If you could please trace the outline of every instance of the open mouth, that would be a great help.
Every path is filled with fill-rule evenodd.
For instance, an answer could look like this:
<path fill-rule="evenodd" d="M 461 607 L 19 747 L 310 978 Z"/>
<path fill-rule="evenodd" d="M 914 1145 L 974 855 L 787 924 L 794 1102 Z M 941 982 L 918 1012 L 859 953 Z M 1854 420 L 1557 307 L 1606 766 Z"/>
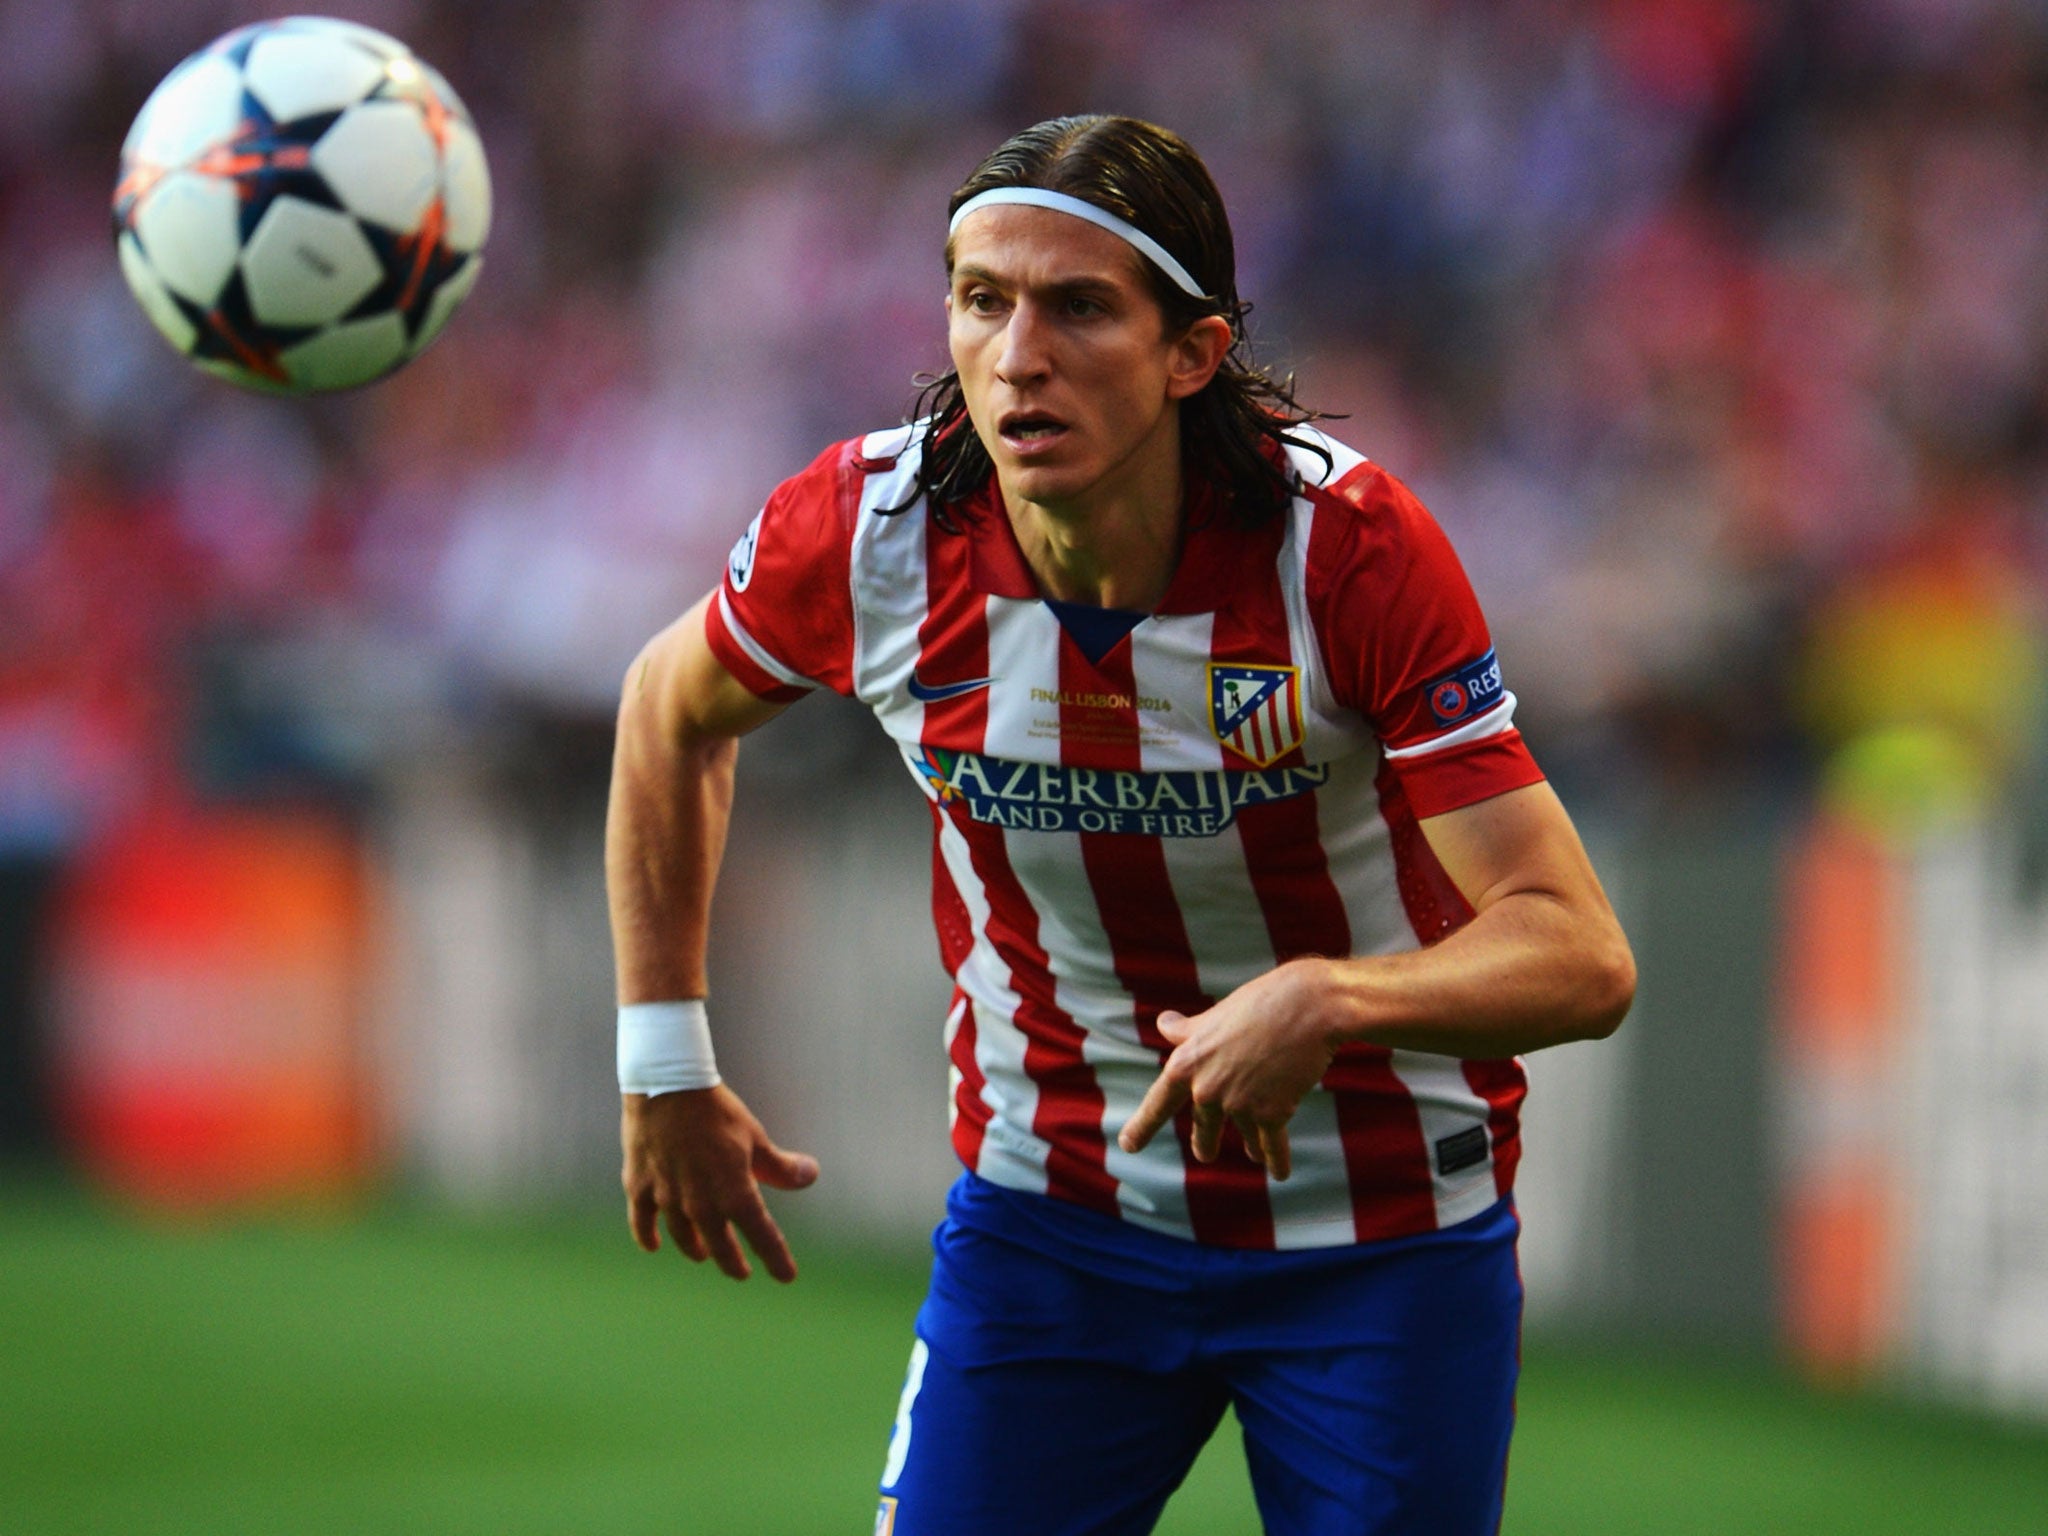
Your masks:
<path fill-rule="evenodd" d="M 1048 444 L 1063 435 L 1068 430 L 1066 424 L 1057 418 L 1044 413 L 1018 412 L 1003 417 L 998 424 L 998 433 L 1007 445 L 1018 450 L 1026 450 Z"/>

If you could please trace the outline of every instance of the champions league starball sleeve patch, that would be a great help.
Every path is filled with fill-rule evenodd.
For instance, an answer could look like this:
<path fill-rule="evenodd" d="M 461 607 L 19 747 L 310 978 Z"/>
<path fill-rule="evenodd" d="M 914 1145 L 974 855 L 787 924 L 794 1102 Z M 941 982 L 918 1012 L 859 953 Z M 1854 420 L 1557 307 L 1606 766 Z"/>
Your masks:
<path fill-rule="evenodd" d="M 718 595 L 706 617 L 705 636 L 715 656 L 735 678 L 760 697 L 783 703 L 819 686 L 850 694 L 854 632 L 850 570 L 853 519 L 847 503 L 859 486 L 844 471 L 857 442 L 828 447 L 807 469 L 779 484 L 730 550 Z"/>
<path fill-rule="evenodd" d="M 727 567 L 727 574 L 734 591 L 744 592 L 751 581 L 765 509 L 756 514 L 730 552 Z"/>
<path fill-rule="evenodd" d="M 1490 649 L 1481 657 L 1454 673 L 1426 685 L 1425 694 L 1436 722 L 1443 726 L 1452 726 L 1481 715 L 1501 702 L 1505 692 L 1501 667 L 1494 650 Z"/>

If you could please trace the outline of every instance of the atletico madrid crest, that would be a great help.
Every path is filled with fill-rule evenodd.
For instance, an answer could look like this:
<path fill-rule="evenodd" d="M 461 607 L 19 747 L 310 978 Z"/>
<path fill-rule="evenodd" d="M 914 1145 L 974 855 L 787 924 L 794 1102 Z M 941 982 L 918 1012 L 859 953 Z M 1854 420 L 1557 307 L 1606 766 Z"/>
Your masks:
<path fill-rule="evenodd" d="M 1209 663 L 1208 668 L 1212 731 L 1218 740 L 1259 767 L 1264 768 L 1301 744 L 1304 730 L 1298 668 L 1290 666 L 1258 666 Z"/>

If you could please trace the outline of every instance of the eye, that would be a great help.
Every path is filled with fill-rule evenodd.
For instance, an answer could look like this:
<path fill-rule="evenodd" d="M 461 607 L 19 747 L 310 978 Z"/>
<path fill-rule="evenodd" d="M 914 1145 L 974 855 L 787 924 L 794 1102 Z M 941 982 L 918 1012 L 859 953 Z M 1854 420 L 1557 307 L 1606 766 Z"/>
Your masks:
<path fill-rule="evenodd" d="M 979 315 L 992 315 L 1000 310 L 1000 301 L 993 292 L 984 288 L 969 289 L 962 297 L 961 303 L 970 312 Z"/>
<path fill-rule="evenodd" d="M 1105 306 L 1097 299 L 1081 295 L 1074 295 L 1069 297 L 1066 303 L 1067 312 L 1076 318 L 1091 319 L 1104 315 L 1108 312 Z"/>

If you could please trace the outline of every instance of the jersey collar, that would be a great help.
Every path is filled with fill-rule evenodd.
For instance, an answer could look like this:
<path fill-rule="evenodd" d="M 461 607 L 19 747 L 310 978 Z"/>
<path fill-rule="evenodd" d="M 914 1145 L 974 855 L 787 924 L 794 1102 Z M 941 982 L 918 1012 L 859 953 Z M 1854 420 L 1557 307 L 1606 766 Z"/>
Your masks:
<path fill-rule="evenodd" d="M 1212 613 L 1223 609 L 1246 587 L 1247 573 L 1271 564 L 1284 535 L 1284 519 L 1276 518 L 1257 528 L 1246 529 L 1228 516 L 1218 493 L 1205 483 L 1191 483 L 1185 501 L 1186 530 L 1180 561 L 1155 612 L 1164 615 Z M 991 476 L 982 488 L 958 508 L 958 520 L 970 544 L 971 579 L 976 590 L 984 594 L 1031 602 L 1042 598 Z"/>

